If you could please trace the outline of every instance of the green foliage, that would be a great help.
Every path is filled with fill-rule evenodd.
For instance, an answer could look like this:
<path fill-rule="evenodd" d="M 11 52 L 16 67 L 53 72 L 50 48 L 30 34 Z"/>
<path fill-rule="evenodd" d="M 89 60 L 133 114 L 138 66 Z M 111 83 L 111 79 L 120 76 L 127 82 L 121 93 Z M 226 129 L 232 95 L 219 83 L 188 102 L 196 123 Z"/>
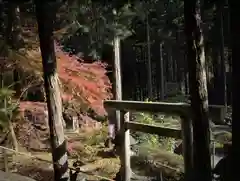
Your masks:
<path fill-rule="evenodd" d="M 126 4 L 120 8 L 117 13 L 114 9 L 114 3 L 103 4 L 95 1 L 90 0 L 88 1 L 74 1 L 65 5 L 62 9 L 62 12 L 59 12 L 59 21 L 70 22 L 75 25 L 70 27 L 65 35 L 62 39 L 62 43 L 66 46 L 65 48 L 72 52 L 81 54 L 89 56 L 98 59 L 101 57 L 99 55 L 102 50 L 104 44 L 112 44 L 114 35 L 118 35 L 122 39 L 126 38 L 132 34 L 131 26 L 132 20 L 136 15 L 136 14 L 131 8 L 129 4 Z M 77 39 L 85 46 L 80 45 L 72 46 L 72 42 Z M 66 15 L 66 9 L 68 13 Z"/>
<path fill-rule="evenodd" d="M 117 35 L 124 39 L 135 34 L 143 34 L 139 37 L 146 37 L 146 32 L 145 32 L 147 21 L 150 26 L 150 36 L 152 41 L 162 40 L 171 44 L 171 45 L 176 44 L 180 47 L 184 47 L 184 17 L 183 19 L 184 11 L 184 1 L 180 0 L 160 0 L 138 1 L 121 1 L 120 5 L 115 1 L 110 1 L 106 3 L 94 0 L 82 1 L 77 1 L 75 0 L 62 5 L 58 14 L 58 22 L 60 22 L 60 27 L 64 28 L 69 27 L 63 38 L 61 38 L 62 42 L 68 50 L 74 53 L 78 53 L 80 55 L 87 55 L 98 59 L 99 58 L 105 44 L 112 44 L 113 36 Z M 203 12 L 206 24 L 207 24 L 208 30 L 212 27 L 214 15 L 215 16 L 213 8 Z M 206 38 L 207 41 L 212 38 Z M 72 42 L 79 42 L 77 44 Z"/>
<path fill-rule="evenodd" d="M 137 133 L 132 133 L 133 137 L 134 137 L 141 143 L 139 144 L 148 145 L 148 147 L 155 148 L 160 147 L 168 151 L 173 152 L 173 147 L 175 143 L 176 140 L 172 138 L 168 138 L 159 136 L 157 135 L 145 133 L 135 132 Z M 167 120 L 168 122 L 168 118 L 164 118 L 164 116 L 163 115 L 163 119 L 159 120 L 158 121 L 154 120 L 154 116 L 148 113 L 140 113 L 138 117 L 137 115 L 137 121 L 141 123 L 153 125 L 156 124 L 160 126 L 164 126 L 164 124 Z"/>
<path fill-rule="evenodd" d="M 0 89 L 0 127 L 2 131 L 6 129 L 8 126 L 9 122 L 16 118 L 18 116 L 19 112 L 19 103 L 15 101 L 12 99 L 14 92 L 8 88 L 4 87 Z"/>
<path fill-rule="evenodd" d="M 171 97 L 169 97 L 165 100 L 163 101 L 166 102 L 173 103 L 177 103 L 182 102 L 189 103 L 189 97 L 185 95 L 181 94 L 176 95 Z"/>
<path fill-rule="evenodd" d="M 137 132 L 134 136 L 138 139 L 140 143 L 146 143 L 153 147 L 158 146 L 160 146 L 159 140 L 159 136 L 158 135 L 142 133 Z M 137 120 L 139 121 L 138 122 L 146 124 L 150 124 L 150 125 L 154 124 L 154 122 L 153 118 L 150 114 L 144 113 L 140 113 L 141 118 Z"/>
<path fill-rule="evenodd" d="M 87 139 L 86 142 L 87 145 L 92 145 L 90 146 L 96 145 L 94 146 L 101 144 L 99 143 L 104 143 L 105 140 L 108 135 L 108 130 L 106 125 L 103 125 L 103 128 L 94 132 L 95 133 L 90 134 Z"/>

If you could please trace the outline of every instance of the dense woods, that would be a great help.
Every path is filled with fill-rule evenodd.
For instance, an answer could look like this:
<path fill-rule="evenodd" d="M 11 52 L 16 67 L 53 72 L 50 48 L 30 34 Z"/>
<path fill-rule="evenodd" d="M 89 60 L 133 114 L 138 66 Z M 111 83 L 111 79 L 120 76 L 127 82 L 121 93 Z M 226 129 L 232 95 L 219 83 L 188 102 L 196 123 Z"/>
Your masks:
<path fill-rule="evenodd" d="M 103 147 L 105 141 L 110 140 L 116 146 L 108 154 L 112 154 L 118 157 L 120 153 L 117 146 L 124 147 L 116 138 L 109 139 L 107 128 L 108 122 L 115 122 L 117 132 L 121 129 L 122 112 L 104 109 L 104 100 L 115 99 L 151 102 L 190 103 L 191 110 L 188 115 L 191 119 L 193 146 L 193 157 L 192 174 L 185 180 L 204 180 L 209 181 L 213 179 L 212 170 L 218 162 L 211 159 L 215 155 L 215 141 L 218 149 L 222 150 L 225 144 L 232 144 L 232 122 L 238 121 L 238 83 L 239 77 L 237 67 L 238 38 L 236 15 L 236 5 L 229 1 L 187 0 L 111 1 L 107 3 L 102 1 L 35 1 L 19 2 L 15 1 L 0 1 L 0 83 L 0 110 L 1 146 L 13 148 L 17 151 L 21 150 L 35 154 L 52 153 L 54 176 L 55 181 L 74 179 L 78 172 L 67 172 L 71 165 L 75 168 L 83 165 L 88 166 L 100 160 L 107 159 L 99 153 L 106 152 L 107 148 Z M 144 167 L 154 170 L 150 176 L 138 171 L 140 175 L 153 178 L 161 172 L 160 180 L 181 179 L 182 165 L 182 151 L 176 154 L 176 150 L 183 142 L 175 138 L 165 138 L 155 135 L 130 132 L 137 145 L 131 149 L 145 155 L 150 156 L 154 155 L 163 162 L 166 158 L 168 164 L 176 164 L 179 171 L 169 172 L 167 167 L 158 167 L 153 169 L 151 163 Z M 129 116 L 131 120 L 146 124 L 159 124 L 164 127 L 171 127 L 181 129 L 181 118 L 163 113 L 133 113 Z M 103 166 L 90 173 L 114 178 L 119 169 L 118 159 L 113 156 L 110 161 L 116 166 Z M 104 173 L 105 167 L 118 168 L 109 174 Z M 231 180 L 231 176 L 225 176 L 221 171 L 219 179 Z M 218 156 L 225 159 L 229 154 Z M 138 166 L 133 163 L 134 173 Z M 152 154 L 146 154 L 148 149 L 152 150 Z M 211 105 L 220 106 L 214 110 Z M 166 156 L 167 152 L 171 152 L 171 156 Z M 79 174 L 85 178 L 90 179 L 83 174 Z"/>

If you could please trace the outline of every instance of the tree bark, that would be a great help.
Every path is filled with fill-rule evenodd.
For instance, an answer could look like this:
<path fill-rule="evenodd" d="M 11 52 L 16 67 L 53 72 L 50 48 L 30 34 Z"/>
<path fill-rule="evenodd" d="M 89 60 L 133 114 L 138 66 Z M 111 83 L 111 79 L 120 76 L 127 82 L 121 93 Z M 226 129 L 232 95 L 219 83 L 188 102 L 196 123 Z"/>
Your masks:
<path fill-rule="evenodd" d="M 230 33 L 231 37 L 232 59 L 232 129 L 233 127 L 232 132 L 233 155 L 234 157 L 231 165 L 238 164 L 240 163 L 240 155 L 239 157 L 240 149 L 238 141 L 239 143 L 239 139 L 240 133 L 239 135 L 240 126 L 239 122 L 240 118 L 239 106 L 240 98 L 240 86 L 239 88 L 240 82 L 240 73 L 239 69 L 240 65 L 239 59 L 240 43 L 240 38 L 239 29 L 240 27 L 238 15 L 239 13 L 239 5 L 238 1 L 231 1 L 229 0 L 228 2 L 230 10 Z M 232 178 L 237 178 L 238 176 L 239 169 L 238 167 L 234 167 L 234 169 L 231 169 L 234 174 L 233 173 L 231 178 L 229 178 L 229 181 L 231 181 L 236 180 Z"/>
<path fill-rule="evenodd" d="M 147 34 L 147 53 L 148 51 L 147 56 L 148 59 L 147 63 L 148 69 L 147 67 L 148 71 L 148 96 L 149 100 L 153 101 L 151 100 L 153 100 L 153 95 L 152 80 L 152 70 L 151 55 L 151 45 L 150 32 L 149 17 L 148 17 L 149 15 L 147 14 L 146 24 Z"/>
<path fill-rule="evenodd" d="M 208 117 L 208 101 L 207 82 L 206 77 L 205 56 L 203 39 L 203 35 L 201 25 L 200 2 L 199 0 L 185 0 L 184 7 L 185 29 L 186 36 L 187 40 L 187 56 L 189 71 L 189 77 L 191 105 L 192 110 L 193 128 L 194 151 L 193 156 L 193 165 L 194 169 L 193 176 L 194 176 L 193 180 L 198 181 L 211 181 L 211 171 L 210 150 L 209 146 L 210 142 L 209 124 Z"/>
<path fill-rule="evenodd" d="M 0 37 L 2 38 L 5 32 L 5 23 L 4 19 L 5 11 L 5 2 L 4 1 L 0 1 Z"/>
<path fill-rule="evenodd" d="M 176 58 L 176 76 L 177 74 L 176 80 L 178 84 L 179 88 L 179 92 L 180 90 L 181 94 L 182 94 L 186 93 L 184 91 L 184 70 L 183 63 L 184 65 L 183 57 L 181 51 L 181 43 L 179 39 L 180 35 L 180 28 L 178 27 L 176 31 L 176 47 L 175 49 L 177 57 Z"/>
<path fill-rule="evenodd" d="M 214 96 L 213 100 L 214 101 L 209 103 L 211 104 L 222 105 L 226 105 L 226 73 L 225 62 L 224 47 L 223 20 L 224 2 L 220 1 L 221 2 L 217 2 L 217 16 L 215 24 L 216 24 L 214 30 L 215 43 L 214 62 L 214 84 L 213 95 L 210 96 Z"/>
<path fill-rule="evenodd" d="M 222 91 L 222 105 L 227 106 L 227 99 L 226 82 L 226 69 L 225 52 L 224 34 L 224 16 L 224 2 L 220 2 L 219 9 L 220 28 L 220 46 L 220 52 L 221 62 L 220 66 L 221 74 L 222 81 L 221 79 L 222 85 L 221 89 Z"/>
<path fill-rule="evenodd" d="M 120 53 L 120 39 L 116 34 L 114 37 L 114 71 L 114 78 L 115 76 L 114 85 L 114 99 L 118 100 L 122 100 L 122 83 L 121 70 Z M 119 110 L 117 110 L 115 114 L 116 114 L 116 125 L 115 125 L 116 132 L 117 134 L 120 130 L 121 124 L 120 126 L 121 118 L 121 114 Z"/>
<path fill-rule="evenodd" d="M 13 124 L 11 119 L 9 119 L 8 124 L 11 136 L 12 140 L 13 148 L 14 146 L 15 151 L 16 151 L 20 150 L 18 148 L 18 141 L 15 133 Z"/>
<path fill-rule="evenodd" d="M 20 13 L 20 9 L 18 5 L 14 2 L 8 2 L 8 23 L 6 31 L 6 35 L 8 46 L 17 51 L 23 46 L 23 41 L 21 28 Z M 15 92 L 15 96 L 18 97 L 21 95 L 21 87 L 19 73 L 17 63 L 16 63 L 14 67 L 13 74 L 14 88 Z"/>
<path fill-rule="evenodd" d="M 185 95 L 188 95 L 189 93 L 189 81 L 188 76 L 189 78 L 188 74 L 189 76 L 188 70 L 188 66 L 186 62 L 184 65 L 184 83 L 185 91 Z M 184 54 L 184 61 L 187 61 L 187 56 L 185 51 Z"/>
<path fill-rule="evenodd" d="M 68 160 L 67 155 L 66 142 L 64 137 L 64 133 L 62 111 L 62 102 L 60 94 L 59 80 L 58 78 L 55 52 L 53 36 L 53 22 L 55 18 L 56 12 L 56 7 L 54 2 L 48 1 L 41 1 L 35 0 L 36 8 L 36 14 L 37 18 L 41 52 L 44 76 L 45 89 L 47 102 L 48 112 L 48 116 L 50 132 L 50 136 L 52 151 L 52 155 L 54 166 L 54 171 L 55 181 L 64 181 L 69 180 L 68 167 Z"/>
<path fill-rule="evenodd" d="M 160 67 L 161 79 L 160 84 L 161 82 L 160 87 L 160 92 L 161 90 L 160 95 L 160 99 L 163 100 L 164 100 L 165 94 L 165 84 L 164 69 L 163 54 L 163 42 L 160 42 Z"/>

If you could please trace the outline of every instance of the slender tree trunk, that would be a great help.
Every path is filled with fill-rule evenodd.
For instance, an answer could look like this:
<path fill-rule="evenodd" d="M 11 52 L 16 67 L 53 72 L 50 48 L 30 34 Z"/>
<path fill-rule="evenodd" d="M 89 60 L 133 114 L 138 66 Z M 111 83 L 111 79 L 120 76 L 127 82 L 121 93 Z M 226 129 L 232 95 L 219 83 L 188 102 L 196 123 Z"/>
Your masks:
<path fill-rule="evenodd" d="M 4 1 L 0 1 L 0 36 L 2 39 L 4 32 L 5 34 L 5 23 L 4 19 L 5 9 L 5 5 Z"/>
<path fill-rule="evenodd" d="M 228 67 L 227 76 L 226 80 L 227 88 L 227 105 L 231 105 L 232 103 L 232 88 L 231 84 L 232 80 L 231 76 L 232 72 L 232 53 L 231 53 L 232 51 L 230 43 L 230 35 L 231 37 L 230 30 L 230 15 L 229 0 L 226 0 L 226 4 L 227 8 L 226 9 L 226 14 L 225 12 L 227 19 L 226 17 L 227 21 L 226 25 L 227 29 L 227 34 L 226 32 L 227 36 L 226 36 L 227 41 L 226 43 L 228 47 L 227 46 L 227 51 Z"/>
<path fill-rule="evenodd" d="M 117 100 L 122 100 L 122 85 L 121 70 L 120 53 L 120 38 L 117 36 L 115 36 L 114 39 L 114 74 L 115 79 L 114 94 L 114 98 Z M 121 120 L 120 111 L 116 111 L 116 131 L 118 132 L 120 129 L 120 122 Z"/>
<path fill-rule="evenodd" d="M 20 26 L 21 28 L 20 21 L 20 13 L 18 5 L 12 2 L 8 2 L 8 22 L 6 32 L 6 41 L 9 46 L 15 50 L 18 50 L 20 46 L 21 40 L 21 35 Z M 12 121 L 12 117 L 11 115 L 8 119 L 8 124 L 11 135 L 12 141 L 13 146 L 16 151 L 18 151 L 18 143 L 14 129 Z M 16 94 L 20 95 L 21 93 L 20 94 L 21 89 L 18 82 L 20 80 L 18 79 L 14 86 Z M 15 75 L 17 70 L 14 67 L 13 75 L 14 79 L 16 77 Z M 7 101 L 6 99 L 5 102 Z"/>
<path fill-rule="evenodd" d="M 189 85 L 188 80 L 189 82 L 188 75 L 188 67 L 187 63 L 184 63 L 184 83 L 185 91 L 185 95 L 188 95 L 189 93 Z M 187 62 L 186 52 L 185 54 L 184 52 L 184 61 Z"/>
<path fill-rule="evenodd" d="M 173 80 L 173 65 L 172 50 L 171 46 L 168 42 L 167 46 L 167 50 L 168 60 L 168 77 L 167 81 L 172 82 Z"/>
<path fill-rule="evenodd" d="M 8 20 L 7 33 L 6 31 L 7 37 L 7 42 L 9 46 L 13 49 L 17 51 L 22 47 L 23 43 L 22 33 L 21 28 L 20 13 L 20 9 L 18 5 L 14 2 L 8 2 Z M 14 88 L 15 92 L 15 96 L 18 97 L 21 95 L 21 85 L 19 81 L 20 81 L 19 72 L 17 65 L 17 62 L 14 67 L 13 74 Z M 18 61 L 17 59 L 16 61 Z"/>
<path fill-rule="evenodd" d="M 152 71 L 151 56 L 151 46 L 150 31 L 149 19 L 148 16 L 150 15 L 147 15 L 146 28 L 147 26 L 147 43 L 148 55 L 147 53 L 148 60 L 148 64 L 147 62 L 148 66 L 148 97 L 151 101 L 153 98 L 152 82 Z"/>
<path fill-rule="evenodd" d="M 163 54 L 163 42 L 160 42 L 160 68 L 161 78 L 160 91 L 161 89 L 160 95 L 160 99 L 163 100 L 164 100 L 165 94 L 165 84 L 164 69 Z"/>
<path fill-rule="evenodd" d="M 176 61 L 176 73 L 177 77 L 176 80 L 178 84 L 179 90 L 181 93 L 182 94 L 186 93 L 184 91 L 184 70 L 183 63 L 184 63 L 181 51 L 180 48 L 181 50 L 181 43 L 179 39 L 180 35 L 180 31 L 179 26 L 176 32 L 176 44 L 177 42 L 176 49 L 176 56 L 177 54 Z"/>
<path fill-rule="evenodd" d="M 176 51 L 173 44 L 172 47 L 173 45 L 172 52 L 172 65 L 173 75 L 172 73 L 173 81 L 174 83 L 178 83 L 177 80 L 178 77 L 176 76 L 178 75 L 177 72 L 177 60 L 175 55 L 178 53 Z"/>
<path fill-rule="evenodd" d="M 50 132 L 50 136 L 52 151 L 52 155 L 54 166 L 54 171 L 55 181 L 64 181 L 69 180 L 68 166 L 68 162 L 66 145 L 66 141 L 64 137 L 64 133 L 62 111 L 62 102 L 60 92 L 59 81 L 57 73 L 57 67 L 53 37 L 53 20 L 55 19 L 56 11 L 56 7 L 54 2 L 43 0 L 45 1 L 41 1 L 35 0 L 36 8 L 36 14 L 37 18 L 41 52 L 44 76 L 45 89 L 47 102 L 48 112 L 48 116 Z"/>
<path fill-rule="evenodd" d="M 220 5 L 220 11 L 219 15 L 220 21 L 220 42 L 221 40 L 220 47 L 221 64 L 220 70 L 221 68 L 221 73 L 222 81 L 221 79 L 222 85 L 222 105 L 227 106 L 227 99 L 226 82 L 226 66 L 225 55 L 225 51 L 224 34 L 224 25 L 223 27 L 224 21 L 223 23 L 224 19 L 224 3 L 223 1 Z"/>
<path fill-rule="evenodd" d="M 23 41 L 21 25 L 20 14 L 20 8 L 15 3 L 14 5 L 14 9 L 13 9 L 15 16 L 14 15 L 13 32 L 12 40 L 13 42 L 13 47 L 15 50 L 19 50 L 23 45 Z M 15 96 L 18 97 L 21 95 L 21 87 L 20 78 L 19 69 L 16 62 L 16 64 L 13 71 L 14 87 L 15 92 Z"/>
<path fill-rule="evenodd" d="M 226 77 L 225 62 L 224 47 L 224 43 L 223 24 L 223 17 L 224 3 L 222 2 L 218 2 L 217 5 L 217 17 L 215 30 L 216 38 L 216 50 L 215 61 L 214 70 L 215 68 L 214 75 L 214 92 L 215 100 L 214 104 L 222 105 L 226 105 Z"/>
<path fill-rule="evenodd" d="M 16 151 L 20 150 L 18 148 L 18 141 L 15 133 L 13 124 L 11 119 L 10 118 L 8 124 L 11 136 L 12 140 L 13 148 L 14 146 L 15 151 Z"/>
<path fill-rule="evenodd" d="M 190 92 L 193 124 L 194 153 L 193 156 L 194 176 L 193 181 L 211 181 L 211 172 L 210 149 L 209 145 L 210 143 L 210 139 L 208 115 L 208 99 L 207 84 L 206 75 L 205 58 L 203 38 L 202 30 L 201 25 L 200 2 L 199 0 L 185 0 L 184 7 L 185 29 L 186 36 L 187 40 L 187 48 L 189 75 Z"/>

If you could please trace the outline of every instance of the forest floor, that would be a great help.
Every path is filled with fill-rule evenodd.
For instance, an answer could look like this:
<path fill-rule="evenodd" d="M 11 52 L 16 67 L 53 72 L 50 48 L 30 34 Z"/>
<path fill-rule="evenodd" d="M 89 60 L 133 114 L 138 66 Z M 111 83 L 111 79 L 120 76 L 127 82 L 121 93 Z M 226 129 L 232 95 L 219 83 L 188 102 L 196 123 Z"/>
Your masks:
<path fill-rule="evenodd" d="M 71 155 L 69 158 L 69 165 L 72 166 L 74 162 L 78 161 L 84 164 L 81 168 L 86 172 L 90 172 L 90 175 L 86 176 L 87 180 L 101 180 L 91 175 L 98 175 L 110 178 L 110 179 L 114 178 L 116 174 L 119 170 L 120 163 L 118 158 L 110 154 L 109 150 L 105 148 L 104 143 L 107 136 L 106 128 L 104 127 L 103 129 L 96 131 L 83 131 L 79 133 L 65 133 L 68 140 L 68 144 L 71 144 Z M 9 164 L 13 171 L 22 175 L 30 177 L 38 181 L 49 181 L 53 180 L 53 171 L 52 164 L 43 161 L 35 160 L 26 156 L 18 156 L 14 155 L 12 163 L 14 164 Z M 46 160 L 51 161 L 52 159 L 51 153 L 45 152 L 31 152 L 31 155 Z"/>
<path fill-rule="evenodd" d="M 104 146 L 104 143 L 107 137 L 107 126 L 103 125 L 102 129 L 89 131 L 81 130 L 77 133 L 69 132 L 65 133 L 69 145 L 67 146 L 71 148 L 71 155 L 69 158 L 69 165 L 71 166 L 77 161 L 83 163 L 82 169 L 91 174 L 89 175 L 84 175 L 88 181 L 102 180 L 91 175 L 98 175 L 112 179 L 113 179 L 118 171 L 119 171 L 120 163 L 119 159 L 113 155 L 111 151 Z M 150 147 L 146 144 L 139 147 L 140 152 L 138 157 L 133 157 L 132 164 L 135 173 L 139 174 L 144 173 L 143 175 L 148 175 L 154 172 L 159 172 L 159 170 L 164 170 L 164 172 L 175 177 L 179 178 L 179 174 L 183 173 L 183 161 L 182 157 L 169 152 L 161 147 Z M 38 181 L 49 181 L 53 180 L 53 171 L 52 164 L 47 162 L 36 160 L 30 157 L 19 155 L 14 155 L 11 162 L 9 159 L 9 167 L 11 171 L 26 176 L 30 177 Z M 29 152 L 23 148 L 18 151 L 21 151 L 51 162 L 52 158 L 50 152 Z M 163 126 L 175 128 L 180 128 L 179 121 L 177 118 L 173 118 L 162 121 L 162 116 L 159 118 L 155 118 L 160 120 Z M 216 137 L 224 142 L 226 138 L 226 134 L 217 134 Z M 148 116 L 144 115 L 145 117 L 148 122 Z M 141 115 L 135 119 L 141 119 Z M 221 144 L 219 144 L 220 148 Z"/>
<path fill-rule="evenodd" d="M 115 157 L 109 149 L 104 146 L 104 142 L 107 137 L 107 130 L 105 125 L 101 130 L 89 132 L 80 131 L 80 133 L 65 133 L 68 140 L 68 144 L 70 144 L 72 149 L 71 154 L 69 158 L 69 165 L 72 166 L 73 162 L 79 161 L 84 164 L 81 168 L 86 172 L 91 173 L 88 175 L 84 175 L 88 181 L 96 181 L 102 179 L 90 175 L 97 175 L 98 175 L 112 179 L 117 175 L 115 174 L 119 171 L 120 165 L 119 158 Z M 159 150 L 159 148 L 153 149 L 155 148 L 149 149 L 143 146 L 141 149 L 143 154 L 138 154 L 141 156 L 132 158 L 132 166 L 136 174 L 143 176 L 151 176 L 153 172 L 159 172 L 159 170 L 163 169 L 172 175 L 172 172 L 182 172 L 183 168 L 183 159 L 179 156 L 173 156 L 173 154 L 163 150 Z M 11 171 L 34 179 L 37 181 L 49 181 L 53 180 L 53 171 L 52 164 L 47 162 L 40 161 L 26 156 L 18 155 L 14 155 L 11 162 L 9 160 L 9 167 Z M 31 156 L 32 155 L 45 160 L 51 161 L 51 153 L 45 152 L 31 152 Z M 30 152 L 25 151 L 28 155 Z M 20 150 L 22 153 L 25 150 Z M 165 166 L 163 165 L 168 165 L 171 167 Z M 171 168 L 178 168 L 175 170 Z M 147 155 L 147 158 L 144 157 Z"/>

